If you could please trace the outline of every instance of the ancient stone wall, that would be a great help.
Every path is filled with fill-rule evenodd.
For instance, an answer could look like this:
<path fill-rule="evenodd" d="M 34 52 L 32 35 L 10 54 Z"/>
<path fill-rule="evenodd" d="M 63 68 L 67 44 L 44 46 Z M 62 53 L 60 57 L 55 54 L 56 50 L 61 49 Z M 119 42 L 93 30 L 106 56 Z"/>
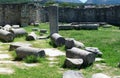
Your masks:
<path fill-rule="evenodd" d="M 48 17 L 49 19 L 48 12 L 48 7 L 40 7 L 40 6 L 38 7 L 34 4 L 0 4 L 0 25 L 11 24 L 9 25 L 15 24 L 19 24 L 23 26 L 25 26 L 32 23 L 39 22 L 47 22 L 49 21 Z M 59 21 L 62 22 L 107 22 L 111 24 L 118 25 L 120 25 L 120 6 L 111 6 L 113 7 L 99 8 L 67 8 L 69 7 L 65 8 L 60 7 L 59 10 Z"/>
<path fill-rule="evenodd" d="M 37 7 L 33 4 L 0 4 L 0 25 L 3 25 L 1 26 L 8 24 L 13 25 L 14 24 L 18 24 L 24 26 L 29 25 L 27 24 L 33 23 L 37 21 L 37 22 L 41 22 L 40 21 L 38 17 L 40 17 L 37 15 L 41 14 L 39 12 L 39 8 L 35 8 Z"/>
<path fill-rule="evenodd" d="M 107 22 L 111 24 L 118 25 L 120 25 L 120 6 L 115 6 L 113 7 L 99 8 L 81 8 L 83 9 L 79 8 L 59 8 L 59 21 L 62 22 Z M 47 13 L 42 15 L 44 15 L 44 17 L 40 17 L 41 19 L 45 19 L 40 21 L 43 21 L 45 22 L 45 20 L 48 21 L 48 18 L 45 17 L 48 17 L 48 13 L 47 15 L 48 12 L 46 8 L 44 6 L 40 12 L 45 13 L 43 12 Z"/>

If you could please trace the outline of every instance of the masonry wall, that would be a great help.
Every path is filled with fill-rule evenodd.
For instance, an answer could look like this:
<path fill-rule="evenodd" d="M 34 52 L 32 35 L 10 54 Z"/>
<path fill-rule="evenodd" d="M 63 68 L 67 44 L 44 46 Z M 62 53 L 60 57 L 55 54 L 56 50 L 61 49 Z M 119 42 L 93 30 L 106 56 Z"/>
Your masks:
<path fill-rule="evenodd" d="M 37 16 L 38 18 L 40 13 L 37 12 L 39 12 L 39 8 L 35 8 L 37 7 L 33 4 L 0 4 L 0 25 L 4 26 L 4 25 L 8 24 L 12 25 L 15 24 L 13 25 L 18 24 L 24 26 L 28 25 L 28 24 L 36 22 L 40 22 L 40 21 L 39 17 L 37 20 Z"/>
<path fill-rule="evenodd" d="M 47 19 L 49 18 L 48 13 L 48 8 L 46 7 L 40 7 L 40 6 L 38 7 L 34 4 L 0 4 L 0 25 L 3 25 L 1 26 L 8 24 L 12 25 L 15 24 L 19 24 L 23 26 L 25 26 L 32 23 L 39 22 L 46 22 L 50 21 Z M 61 8 L 60 6 L 59 11 L 59 21 L 62 22 L 69 22 L 67 23 L 74 22 L 107 22 L 111 24 L 118 25 L 120 25 L 120 6 L 113 6 L 115 7 L 103 8 Z"/>
<path fill-rule="evenodd" d="M 81 8 L 83 9 L 79 8 L 59 8 L 59 21 L 62 22 L 69 22 L 67 23 L 72 22 L 107 22 L 111 24 L 118 25 L 120 25 L 120 6 L 113 6 L 115 7 L 103 8 Z M 44 23 L 46 19 L 47 22 L 48 20 L 49 19 L 45 17 L 48 17 L 48 14 L 46 14 L 44 15 L 43 13 L 44 17 L 40 17 L 40 18 L 44 19 Z M 43 12 L 43 11 L 47 13 L 48 13 L 47 10 L 47 8 L 44 7 L 42 8 L 43 10 L 39 12 Z M 41 21 L 43 21 L 42 19 Z"/>

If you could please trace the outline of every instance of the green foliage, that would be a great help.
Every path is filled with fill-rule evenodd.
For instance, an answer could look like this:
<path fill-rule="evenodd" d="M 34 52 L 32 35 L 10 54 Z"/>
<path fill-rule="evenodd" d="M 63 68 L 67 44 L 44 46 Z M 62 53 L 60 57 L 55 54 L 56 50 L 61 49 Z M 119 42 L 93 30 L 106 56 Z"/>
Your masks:
<path fill-rule="evenodd" d="M 27 57 L 23 59 L 26 63 L 35 63 L 39 62 L 40 57 L 37 57 L 33 55 L 29 56 L 27 56 Z"/>
<path fill-rule="evenodd" d="M 43 5 L 48 6 L 52 5 L 56 3 L 54 0 L 49 0 Z"/>

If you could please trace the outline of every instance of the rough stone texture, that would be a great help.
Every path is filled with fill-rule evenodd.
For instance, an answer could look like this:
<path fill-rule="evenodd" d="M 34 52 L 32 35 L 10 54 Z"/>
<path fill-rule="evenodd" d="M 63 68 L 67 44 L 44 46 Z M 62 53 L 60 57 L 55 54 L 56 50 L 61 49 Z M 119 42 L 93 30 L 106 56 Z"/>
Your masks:
<path fill-rule="evenodd" d="M 16 53 L 18 58 L 25 58 L 25 57 L 33 55 L 33 56 L 40 57 L 44 57 L 45 55 L 45 51 L 38 48 L 26 47 L 20 47 L 16 49 Z"/>
<path fill-rule="evenodd" d="M 96 73 L 98 74 L 93 74 L 92 78 L 112 78 L 102 73 Z"/>
<path fill-rule="evenodd" d="M 102 56 L 104 54 L 96 47 L 86 47 L 85 50 L 93 53 L 97 55 L 98 56 Z"/>
<path fill-rule="evenodd" d="M 58 7 L 56 6 L 50 6 L 48 9 L 49 18 L 50 26 L 50 34 L 57 33 L 58 33 L 58 17 L 59 19 L 58 14 Z"/>
<path fill-rule="evenodd" d="M 47 33 L 47 29 L 40 29 L 40 33 Z"/>
<path fill-rule="evenodd" d="M 27 34 L 26 30 L 22 28 L 18 28 L 20 29 L 11 29 L 10 32 L 14 34 L 15 37 L 20 36 L 26 36 Z"/>
<path fill-rule="evenodd" d="M 65 41 L 65 47 L 66 49 L 70 49 L 75 46 L 74 41 L 74 39 L 72 38 L 66 38 Z"/>
<path fill-rule="evenodd" d="M 9 68 L 0 68 L 0 74 L 13 74 L 14 72 L 14 70 Z"/>
<path fill-rule="evenodd" d="M 12 26 L 8 24 L 3 27 L 3 29 L 7 31 L 10 31 L 8 30 L 12 29 Z"/>
<path fill-rule="evenodd" d="M 74 40 L 74 46 L 78 48 L 84 48 L 85 46 L 83 43 L 78 41 Z"/>
<path fill-rule="evenodd" d="M 62 78 L 84 78 L 82 74 L 80 72 L 71 70 L 69 70 L 64 73 Z"/>
<path fill-rule="evenodd" d="M 0 40 L 4 41 L 5 42 L 12 42 L 14 39 L 14 35 L 11 33 L 5 30 L 0 29 Z"/>
<path fill-rule="evenodd" d="M 54 43 L 56 46 L 61 46 L 65 44 L 65 40 L 62 36 L 57 33 L 53 33 L 51 36 L 51 40 L 53 44 Z"/>
<path fill-rule="evenodd" d="M 28 35 L 26 38 L 27 41 L 37 40 L 37 34 L 36 36 L 35 32 L 32 32 L 29 34 Z"/>
<path fill-rule="evenodd" d="M 73 28 L 75 27 L 70 24 L 62 24 L 64 25 L 59 25 L 59 30 L 70 30 L 75 29 Z"/>
<path fill-rule="evenodd" d="M 67 57 L 64 63 L 64 67 L 69 68 L 76 68 L 80 69 L 83 63 L 83 60 L 81 59 L 68 58 Z"/>
<path fill-rule="evenodd" d="M 65 41 L 65 46 L 67 49 L 71 49 L 72 47 L 83 48 L 86 46 L 81 42 L 77 41 L 72 38 L 66 38 Z"/>
<path fill-rule="evenodd" d="M 65 53 L 59 50 L 52 48 L 48 49 L 44 49 L 46 55 L 50 57 L 54 57 L 61 56 L 65 55 Z"/>
<path fill-rule="evenodd" d="M 36 5 L 31 3 L 29 4 L 0 4 L 0 25 L 5 25 L 7 24 L 14 25 L 12 24 L 16 25 L 20 25 L 25 26 L 32 23 L 38 22 L 41 23 L 39 22 L 44 22 L 48 21 L 49 18 L 47 17 L 49 16 L 48 7 L 36 7 Z M 120 10 L 119 11 L 120 6 L 118 5 L 116 6 L 109 6 L 109 7 L 107 6 L 103 8 L 96 7 L 92 8 L 72 8 L 66 7 L 62 8 L 62 7 L 59 8 L 59 12 L 58 17 L 59 15 L 59 21 L 62 22 L 105 22 L 116 25 L 120 25 L 119 18 L 120 20 L 120 14 L 119 16 Z M 53 12 L 55 12 L 54 10 Z"/>
<path fill-rule="evenodd" d="M 6 54 L 0 54 L 0 61 L 2 58 L 2 60 L 6 59 L 10 59 L 12 57 L 10 55 Z"/>
<path fill-rule="evenodd" d="M 99 24 L 79 24 L 80 29 L 89 30 L 98 30 Z"/>
<path fill-rule="evenodd" d="M 71 58 L 82 58 L 83 60 L 83 65 L 86 66 L 92 64 L 95 60 L 95 54 L 89 52 L 84 50 L 79 49 L 79 48 L 74 47 L 70 49 L 67 49 L 66 53 L 66 57 Z"/>
<path fill-rule="evenodd" d="M 20 25 L 12 25 L 12 28 L 16 29 L 20 28 Z"/>
<path fill-rule="evenodd" d="M 32 45 L 28 43 L 15 42 L 13 43 L 11 43 L 9 49 L 9 51 L 15 50 L 19 47 L 23 47 L 21 46 L 26 47 L 32 47 Z"/>

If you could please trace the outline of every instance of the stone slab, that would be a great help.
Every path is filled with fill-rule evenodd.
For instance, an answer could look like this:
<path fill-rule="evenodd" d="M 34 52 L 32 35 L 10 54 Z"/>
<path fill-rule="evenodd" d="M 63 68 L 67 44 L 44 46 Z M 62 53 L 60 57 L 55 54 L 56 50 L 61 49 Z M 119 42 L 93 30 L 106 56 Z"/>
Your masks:
<path fill-rule="evenodd" d="M 65 55 L 65 53 L 61 51 L 54 48 L 47 48 L 49 49 L 44 49 L 46 55 L 50 57 L 54 57 L 61 56 Z"/>

